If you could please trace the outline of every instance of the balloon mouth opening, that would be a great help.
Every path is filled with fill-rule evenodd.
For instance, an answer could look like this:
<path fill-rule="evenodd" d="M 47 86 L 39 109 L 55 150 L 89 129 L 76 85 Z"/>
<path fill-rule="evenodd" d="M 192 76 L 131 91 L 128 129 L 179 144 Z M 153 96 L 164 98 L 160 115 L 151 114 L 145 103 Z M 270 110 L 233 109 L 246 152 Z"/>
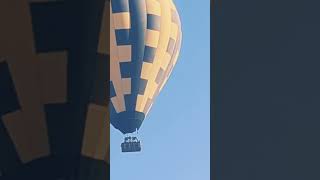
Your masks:
<path fill-rule="evenodd" d="M 114 114 L 112 115 L 110 121 L 113 126 L 124 134 L 132 133 L 137 131 L 140 127 L 141 126 L 145 116 L 143 113 L 135 112 L 136 113 L 122 112 L 124 113 Z"/>

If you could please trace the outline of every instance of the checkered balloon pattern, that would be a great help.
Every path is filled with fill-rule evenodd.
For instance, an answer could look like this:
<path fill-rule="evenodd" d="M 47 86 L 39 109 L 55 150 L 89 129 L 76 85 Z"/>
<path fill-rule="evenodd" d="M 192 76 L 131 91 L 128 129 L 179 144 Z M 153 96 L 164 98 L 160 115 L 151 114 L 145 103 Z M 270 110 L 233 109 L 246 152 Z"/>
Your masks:
<path fill-rule="evenodd" d="M 169 77 L 177 61 L 181 45 L 182 36 L 180 19 L 176 8 L 172 0 L 111 0 L 111 16 L 110 47 L 111 51 L 110 58 L 110 106 L 111 124 L 125 134 L 134 132 L 139 129 L 142 123 L 159 93 L 161 91 Z"/>

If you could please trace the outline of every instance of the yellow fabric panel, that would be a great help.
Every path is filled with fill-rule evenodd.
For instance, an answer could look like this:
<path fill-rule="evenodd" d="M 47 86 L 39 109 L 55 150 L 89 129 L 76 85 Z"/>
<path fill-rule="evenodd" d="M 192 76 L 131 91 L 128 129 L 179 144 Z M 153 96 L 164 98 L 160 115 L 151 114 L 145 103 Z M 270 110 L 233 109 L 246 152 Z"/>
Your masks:
<path fill-rule="evenodd" d="M 120 108 L 117 110 L 120 112 L 125 111 L 125 104 L 124 100 L 122 84 L 122 80 L 120 76 L 121 75 L 120 72 L 119 64 L 111 61 L 110 64 L 110 79 L 112 80 L 116 93 L 116 99 L 118 106 L 116 107 Z"/>
<path fill-rule="evenodd" d="M 182 34 L 181 30 L 177 33 L 180 33 L 177 35 L 181 37 L 179 37 L 179 43 L 178 41 L 179 46 L 177 51 L 174 55 L 173 60 L 173 66 L 175 66 L 176 62 L 177 62 L 181 47 L 182 38 Z"/>
<path fill-rule="evenodd" d="M 112 96 L 111 101 L 114 106 L 117 113 L 123 112 L 125 110 L 121 109 L 122 108 L 118 105 L 118 101 L 116 96 L 114 97 L 113 98 Z"/>
<path fill-rule="evenodd" d="M 148 46 L 156 48 L 158 44 L 159 40 L 160 33 L 158 32 L 160 31 L 157 31 L 148 29 L 146 30 L 145 39 L 145 44 Z"/>
<path fill-rule="evenodd" d="M 168 75 L 167 78 L 166 76 L 163 82 L 160 86 L 159 92 L 160 91 L 161 91 L 166 83 L 168 79 Z"/>
<path fill-rule="evenodd" d="M 176 11 L 177 11 L 176 7 L 173 1 L 174 0 L 170 0 L 170 4 L 171 8 L 172 9 Z"/>
<path fill-rule="evenodd" d="M 110 59 L 111 57 L 110 61 L 112 62 L 113 61 L 118 61 L 116 62 L 120 61 L 118 59 L 118 49 L 116 45 L 116 38 L 115 33 L 113 25 L 111 28 L 110 35 L 110 45 L 111 45 L 110 49 L 112 53 L 110 53 Z M 112 25 L 113 20 L 111 23 Z M 112 18 L 111 19 L 112 21 Z"/>
<path fill-rule="evenodd" d="M 50 151 L 48 143 L 48 137 L 38 133 L 44 128 L 42 122 L 41 124 L 28 122 L 28 118 L 32 118 L 29 113 L 25 113 L 21 111 L 15 111 L 17 112 L 7 114 L 2 117 L 6 128 L 14 144 L 19 155 L 20 159 L 24 164 L 38 158 L 44 157 L 49 155 Z"/>
<path fill-rule="evenodd" d="M 82 155 L 93 158 L 99 160 L 104 160 L 107 152 L 107 148 L 106 143 L 108 144 L 109 134 L 108 128 L 109 124 L 106 124 L 106 121 L 108 113 L 108 108 L 105 106 L 101 106 L 94 104 L 90 104 L 89 103 L 87 116 L 83 141 L 82 150 Z"/>
<path fill-rule="evenodd" d="M 149 85 L 150 90 L 149 97 L 151 100 L 154 96 L 154 94 L 159 85 L 154 81 L 152 82 L 150 82 L 150 87 Z"/>
<path fill-rule="evenodd" d="M 170 72 L 169 70 L 171 66 L 172 66 L 174 67 L 178 59 L 179 54 L 181 47 L 182 37 L 182 33 L 180 28 L 178 32 L 179 40 L 177 43 L 178 47 L 177 51 L 173 56 L 169 66 L 170 66 L 170 67 L 168 67 L 165 74 L 165 78 L 163 82 L 161 83 L 159 91 L 161 91 L 166 83 L 171 74 L 171 73 L 173 69 L 172 67 Z"/>
<path fill-rule="evenodd" d="M 160 85 L 159 92 L 161 91 L 169 78 L 171 73 L 173 69 L 173 68 L 170 67 L 175 65 L 172 63 L 176 62 L 177 58 L 176 61 L 173 57 L 173 59 L 170 63 L 165 73 L 164 79 L 161 83 Z"/>
<path fill-rule="evenodd" d="M 141 105 L 142 101 L 144 97 L 143 95 L 138 94 L 137 96 L 136 109 L 135 110 L 139 112 L 143 112 L 143 109 Z"/>
<path fill-rule="evenodd" d="M 1 31 L 0 36 L 1 42 L 0 55 L 6 58 L 17 94 L 21 108 L 21 110 L 7 114 L 2 117 L 7 130 L 15 146 L 20 158 L 23 163 L 26 163 L 38 158 L 49 155 L 50 153 L 47 130 L 44 111 L 39 94 L 40 94 L 40 89 L 38 80 L 39 76 L 38 71 L 39 66 L 39 61 L 38 57 L 35 53 L 35 48 L 29 4 L 27 1 L 15 0 L 8 0 L 6 1 L 0 1 L 0 23 Z"/>
<path fill-rule="evenodd" d="M 152 101 L 154 101 L 152 99 L 148 98 L 147 102 L 143 110 L 143 111 L 146 115 L 149 111 L 152 105 Z"/>
<path fill-rule="evenodd" d="M 170 37 L 176 41 L 178 38 L 178 34 L 179 28 L 177 24 L 173 23 L 171 23 L 171 32 Z"/>
<path fill-rule="evenodd" d="M 147 13 L 150 14 L 161 16 L 161 10 L 160 3 L 156 0 L 147 0 L 146 3 L 147 9 Z"/>
<path fill-rule="evenodd" d="M 122 79 L 123 93 L 124 95 L 131 94 L 131 78 L 124 78 Z"/>
<path fill-rule="evenodd" d="M 155 84 L 156 86 L 155 80 L 161 66 L 161 63 L 164 56 L 166 52 L 171 32 L 171 11 L 167 11 L 172 8 L 170 8 L 170 2 L 168 1 L 159 1 L 159 2 L 161 6 L 161 17 L 160 21 L 161 25 L 160 30 L 160 35 L 159 42 L 151 71 L 149 73 L 148 81 L 144 95 L 144 97 L 141 104 L 141 107 L 136 107 L 136 109 L 140 109 L 145 107 L 147 102 L 147 99 L 153 97 L 154 92 L 156 89 Z"/>
<path fill-rule="evenodd" d="M 176 34 L 171 33 L 171 37 L 175 39 L 176 43 L 175 42 L 175 46 L 178 46 L 177 52 L 175 54 L 174 53 L 172 58 L 171 58 L 169 67 L 166 68 L 165 77 L 163 78 L 165 78 L 161 83 L 160 87 L 158 91 L 160 92 L 163 88 L 167 81 L 170 76 L 173 69 L 174 68 L 169 68 L 172 66 L 174 67 L 176 63 L 177 62 L 181 47 L 182 37 L 181 25 L 180 24 L 178 25 L 174 23 L 172 23 L 172 27 L 176 27 L 178 28 L 173 31 L 176 31 Z M 172 4 L 172 8 L 176 10 L 176 9 L 173 3 Z M 171 32 L 173 32 L 172 30 Z"/>
<path fill-rule="evenodd" d="M 19 0 L 14 0 L 8 1 L 0 0 L 0 23 L 1 31 L 0 36 L 1 42 L 0 55 L 6 57 L 15 57 L 20 56 L 24 54 L 28 54 L 35 53 L 33 38 L 33 34 L 29 6 L 28 2 Z M 17 49 L 19 49 L 19 53 L 17 53 Z"/>
<path fill-rule="evenodd" d="M 112 17 L 111 20 L 111 27 L 110 36 L 111 52 L 112 52 L 110 55 L 110 79 L 112 82 L 114 86 L 116 94 L 116 95 L 117 96 L 112 98 L 112 104 L 113 102 L 115 108 L 118 113 L 126 110 L 124 97 L 122 83 L 120 68 L 119 59 L 119 55 L 118 49 L 116 43 L 115 31 L 114 27 L 114 21 Z"/>
<path fill-rule="evenodd" d="M 150 74 L 148 74 L 152 67 L 152 63 L 144 62 L 143 61 L 141 73 L 141 78 L 144 79 L 148 79 L 149 75 Z"/>
<path fill-rule="evenodd" d="M 137 102 L 136 106 L 136 110 L 140 112 L 143 112 L 144 107 L 145 108 L 147 102 L 147 99 L 150 99 L 146 97 L 154 97 L 153 96 L 153 95 L 158 86 L 158 84 L 154 81 L 150 81 L 147 83 L 147 87 L 145 87 L 149 89 L 146 89 L 145 93 L 148 91 L 149 92 L 148 96 L 146 96 L 146 94 L 143 95 L 142 98 L 143 96 L 141 103 L 138 104 Z"/>
<path fill-rule="evenodd" d="M 175 12 L 176 12 L 177 15 L 179 19 L 180 19 L 177 9 L 173 1 L 172 0 L 170 1 L 171 7 L 171 9 Z M 178 25 L 181 29 L 181 21 L 177 22 L 179 23 Z"/>
<path fill-rule="evenodd" d="M 111 15 L 114 17 L 112 17 L 114 21 L 114 28 L 117 29 L 130 29 L 131 27 L 130 16 L 129 12 L 124 12 L 120 13 L 115 13 Z"/>
<path fill-rule="evenodd" d="M 122 52 L 120 53 L 119 53 L 117 58 L 119 62 L 131 62 L 131 45 L 125 45 L 121 46 L 116 47 L 118 48 L 118 52 Z"/>
<path fill-rule="evenodd" d="M 164 58 L 163 56 L 163 60 L 161 64 L 161 68 L 165 70 L 166 70 L 169 64 L 171 59 L 171 55 L 169 53 L 165 53 Z"/>

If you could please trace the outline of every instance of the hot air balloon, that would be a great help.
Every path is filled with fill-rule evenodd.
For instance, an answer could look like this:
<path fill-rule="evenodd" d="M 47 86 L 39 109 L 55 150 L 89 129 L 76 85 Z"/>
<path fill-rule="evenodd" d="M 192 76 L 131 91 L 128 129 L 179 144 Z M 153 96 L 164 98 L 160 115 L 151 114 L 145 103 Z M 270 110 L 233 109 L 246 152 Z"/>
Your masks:
<path fill-rule="evenodd" d="M 111 0 L 111 14 L 110 49 L 111 49 L 110 60 L 110 121 L 113 126 L 125 135 L 137 132 L 141 126 L 152 105 L 168 79 L 177 61 L 180 49 L 182 36 L 180 19 L 176 8 L 172 0 L 137 0 L 133 1 L 123 0 Z M 123 152 L 133 152 L 141 150 L 140 141 L 135 137 L 126 137 L 121 146 Z"/>
<path fill-rule="evenodd" d="M 109 179 L 109 110 L 108 106 L 109 82 L 109 32 L 110 2 L 105 0 L 90 0 L 76 1 L 64 0 L 60 1 L 44 0 L 2 0 L 0 4 L 0 140 L 0 180 L 42 179 L 51 180 L 63 179 L 84 180 L 102 180 Z"/>

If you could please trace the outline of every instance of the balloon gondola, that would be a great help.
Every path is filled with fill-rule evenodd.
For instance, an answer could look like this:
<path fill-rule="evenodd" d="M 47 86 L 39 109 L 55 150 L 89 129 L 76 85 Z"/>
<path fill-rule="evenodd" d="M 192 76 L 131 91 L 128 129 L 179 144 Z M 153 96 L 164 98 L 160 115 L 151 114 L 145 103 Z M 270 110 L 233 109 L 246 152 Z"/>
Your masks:
<path fill-rule="evenodd" d="M 124 141 L 121 145 L 122 152 L 139 152 L 141 151 L 141 147 L 140 140 L 139 141 L 137 137 L 132 137 L 128 136 L 130 137 L 126 137 L 125 136 Z"/>
<path fill-rule="evenodd" d="M 110 101 L 109 105 L 110 111 L 110 121 L 113 126 L 121 132 L 124 136 L 139 130 L 155 100 L 167 81 L 177 61 L 180 50 L 182 37 L 180 17 L 172 0 L 139 0 L 135 1 L 121 0 L 111 0 L 111 10 L 110 53 Z M 141 151 L 140 139 L 133 142 L 129 139 L 125 139 L 121 146 L 122 152 L 136 152 Z"/>

